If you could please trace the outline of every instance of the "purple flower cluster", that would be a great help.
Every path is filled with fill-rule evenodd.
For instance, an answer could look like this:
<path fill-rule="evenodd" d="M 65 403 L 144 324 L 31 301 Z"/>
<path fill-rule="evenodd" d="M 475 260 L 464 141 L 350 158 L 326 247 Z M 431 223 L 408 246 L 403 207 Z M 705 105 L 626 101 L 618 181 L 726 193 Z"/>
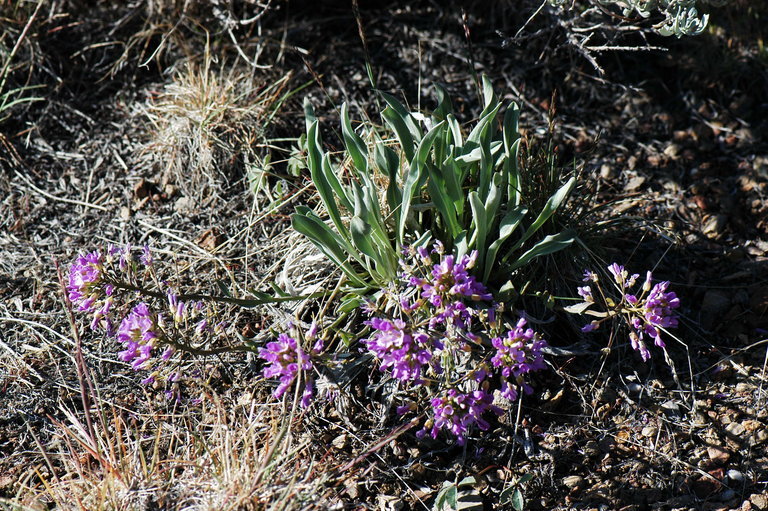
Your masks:
<path fill-rule="evenodd" d="M 84 255 L 80 254 L 70 267 L 68 283 L 66 287 L 69 299 L 77 308 L 77 310 L 94 314 L 90 327 L 94 330 L 103 325 L 110 332 L 112 324 L 108 314 L 113 304 L 115 286 L 105 280 L 105 271 L 103 258 L 100 252 L 96 251 Z"/>
<path fill-rule="evenodd" d="M 373 317 L 367 324 L 376 331 L 368 340 L 363 341 L 371 352 L 380 360 L 380 369 L 383 371 L 389 369 L 394 377 L 403 381 L 412 381 L 420 384 L 422 374 L 432 358 L 432 349 L 436 347 L 429 336 L 422 332 L 411 332 L 403 320 L 397 319 L 391 321 Z"/>
<path fill-rule="evenodd" d="M 502 383 L 501 395 L 508 400 L 514 401 L 518 395 L 517 388 L 510 383 L 510 378 L 528 394 L 532 393 L 532 388 L 524 380 L 524 374 L 544 369 L 545 365 L 541 349 L 546 346 L 546 342 L 530 328 L 525 328 L 527 323 L 524 318 L 520 318 L 515 328 L 507 332 L 506 337 L 497 337 L 492 339 L 492 344 L 496 349 L 496 353 L 491 360 L 492 365 L 496 368 L 500 369 L 502 377 L 505 379 Z"/>
<path fill-rule="evenodd" d="M 90 326 L 94 331 L 103 326 L 108 336 L 114 336 L 123 348 L 119 353 L 119 359 L 130 364 L 134 370 L 148 370 L 154 372 L 143 382 L 152 383 L 168 368 L 166 363 L 175 352 L 171 339 L 186 339 L 199 338 L 210 332 L 215 333 L 220 326 L 208 327 L 207 313 L 202 302 L 184 302 L 172 290 L 166 293 L 166 305 L 149 301 L 139 301 L 142 289 L 146 290 L 146 283 L 149 276 L 156 285 L 160 281 L 154 277 L 153 258 L 148 246 L 144 244 L 138 261 L 134 259 L 131 246 L 121 247 L 110 245 L 104 253 L 97 251 L 79 255 L 69 269 L 67 288 L 68 297 L 77 310 L 94 315 Z M 183 331 L 192 319 L 198 322 L 192 332 Z M 179 375 L 173 372 L 166 380 L 175 381 Z M 157 291 L 147 290 L 148 296 L 157 297 Z M 113 319 L 118 328 L 113 329 Z M 161 287 L 167 284 L 160 282 Z"/>
<path fill-rule="evenodd" d="M 494 388 L 500 389 L 500 395 L 509 400 L 516 400 L 520 388 L 527 392 L 533 391 L 525 380 L 526 374 L 545 368 L 541 350 L 546 343 L 521 319 L 511 331 L 505 333 L 501 305 L 490 303 L 493 297 L 483 284 L 469 273 L 477 257 L 477 251 L 460 257 L 445 254 L 442 246 L 438 242 L 430 252 L 426 248 L 406 249 L 402 261 L 402 287 L 385 292 L 382 310 L 388 311 L 389 318 L 374 317 L 365 323 L 374 331 L 363 343 L 378 359 L 381 371 L 388 371 L 406 387 L 418 393 L 431 395 L 432 415 L 420 435 L 429 433 L 435 438 L 441 430 L 451 432 L 459 444 L 464 443 L 468 429 L 475 426 L 483 430 L 489 427 L 482 415 L 489 411 L 500 413 L 501 409 L 494 404 Z M 420 411 L 418 403 L 411 400 L 396 408 L 399 414 Z M 373 315 L 376 311 L 376 304 L 370 303 L 365 307 Z M 484 339 L 492 338 L 490 348 Z"/>
<path fill-rule="evenodd" d="M 653 275 L 648 271 L 639 295 L 629 293 L 630 288 L 635 286 L 639 274 L 630 274 L 619 263 L 612 263 L 607 270 L 612 274 L 621 294 L 617 301 L 613 300 L 605 305 L 609 310 L 601 320 L 595 320 L 583 327 L 581 331 L 588 332 L 596 330 L 602 322 L 617 315 L 622 315 L 626 320 L 630 328 L 629 340 L 632 348 L 639 352 L 645 362 L 652 356 L 644 341 L 646 336 L 652 340 L 656 346 L 664 348 L 665 344 L 661 336 L 661 329 L 678 327 L 678 321 L 675 311 L 680 305 L 679 299 L 674 292 L 668 290 L 669 282 L 665 281 L 652 285 Z M 577 288 L 578 294 L 588 302 L 594 302 L 590 286 Z M 597 275 L 587 269 L 584 280 L 598 283 Z"/>
<path fill-rule="evenodd" d="M 294 338 L 285 333 L 280 333 L 277 341 L 267 343 L 266 347 L 259 350 L 259 357 L 265 360 L 268 364 L 262 371 L 264 378 L 279 378 L 280 383 L 273 393 L 275 398 L 280 398 L 292 385 L 299 375 L 300 371 L 304 372 L 304 388 L 300 405 L 304 408 L 308 407 L 314 395 L 314 380 L 310 371 L 314 368 L 310 355 L 314 355 L 318 355 L 323 348 L 323 343 L 320 338 L 316 341 L 310 354 L 303 351 L 298 341 Z M 317 327 L 313 324 L 305 336 L 306 340 L 313 341 L 317 333 Z"/>
<path fill-rule="evenodd" d="M 493 404 L 493 395 L 483 390 L 477 390 L 465 393 L 452 388 L 440 396 L 434 398 L 430 401 L 433 411 L 433 418 L 429 421 L 424 429 L 418 432 L 417 436 L 421 437 L 428 433 L 435 439 L 441 429 L 446 429 L 455 436 L 458 445 L 465 445 L 466 435 L 471 426 L 476 425 L 482 431 L 489 429 L 489 423 L 482 417 L 488 410 L 500 415 L 504 412 Z"/>
<path fill-rule="evenodd" d="M 444 322 L 466 331 L 473 309 L 465 304 L 461 299 L 466 299 L 475 302 L 492 300 L 492 296 L 483 284 L 477 281 L 475 277 L 469 274 L 469 270 L 475 265 L 478 254 L 476 250 L 457 259 L 452 255 L 444 255 L 426 276 L 404 275 L 405 279 L 409 286 L 419 291 L 421 299 L 434 308 L 429 327 L 433 329 Z M 423 264 L 431 264 L 431 259 L 429 252 L 423 247 L 418 247 L 417 252 Z M 441 244 L 437 244 L 431 253 L 442 255 L 443 250 Z"/>
<path fill-rule="evenodd" d="M 151 359 L 153 348 L 162 341 L 162 335 L 160 325 L 162 318 L 152 313 L 148 305 L 142 302 L 135 306 L 129 314 L 122 320 L 117 333 L 117 340 L 122 343 L 125 349 L 119 353 L 119 358 L 125 362 L 130 363 L 134 370 L 145 369 L 151 369 L 152 365 Z M 169 347 L 164 352 L 161 358 L 166 362 L 173 353 L 173 349 Z"/>

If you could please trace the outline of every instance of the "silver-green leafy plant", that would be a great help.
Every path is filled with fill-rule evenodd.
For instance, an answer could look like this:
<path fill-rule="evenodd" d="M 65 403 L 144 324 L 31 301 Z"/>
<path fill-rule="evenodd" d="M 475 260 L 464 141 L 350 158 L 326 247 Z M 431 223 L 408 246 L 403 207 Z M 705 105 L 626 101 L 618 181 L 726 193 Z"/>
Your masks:
<path fill-rule="evenodd" d="M 458 257 L 474 250 L 478 252 L 475 274 L 484 282 L 506 281 L 512 273 L 537 257 L 554 253 L 568 246 L 574 239 L 574 234 L 568 230 L 542 237 L 536 235 L 568 197 L 575 184 L 575 178 L 570 178 L 546 202 L 541 211 L 530 214 L 524 195 L 518 163 L 520 136 L 518 131 L 519 107 L 513 103 L 506 105 L 500 127 L 498 120 L 503 106 L 494 93 L 490 80 L 483 77 L 484 109 L 467 135 L 454 115 L 449 97 L 443 89 L 437 88 L 438 106 L 429 116 L 410 111 L 391 95 L 381 92 L 386 107 L 381 114 L 385 127 L 363 123 L 359 134 L 352 126 L 346 104 L 341 109 L 344 157 L 336 163 L 322 148 L 318 122 L 310 104 L 305 102 L 307 125 L 306 150 L 309 170 L 331 224 L 309 207 L 299 206 L 292 218 L 293 228 L 306 236 L 344 272 L 354 286 L 365 288 L 382 288 L 398 279 L 398 262 L 403 246 L 424 246 L 429 241 L 438 241 Z"/>
<path fill-rule="evenodd" d="M 709 15 L 700 13 L 698 6 L 702 4 L 710 4 L 716 6 L 722 6 L 729 0 L 596 0 L 600 5 L 617 7 L 625 18 L 638 15 L 645 20 L 658 12 L 664 19 L 652 27 L 662 36 L 669 36 L 673 35 L 677 37 L 697 35 L 703 32 L 708 23 Z M 551 5 L 561 7 L 568 3 L 566 0 L 548 0 Z"/>

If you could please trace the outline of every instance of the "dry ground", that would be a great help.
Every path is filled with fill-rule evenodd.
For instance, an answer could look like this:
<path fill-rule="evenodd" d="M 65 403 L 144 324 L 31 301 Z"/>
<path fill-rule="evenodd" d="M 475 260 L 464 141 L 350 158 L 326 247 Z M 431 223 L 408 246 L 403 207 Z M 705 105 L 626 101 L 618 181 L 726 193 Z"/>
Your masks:
<path fill-rule="evenodd" d="M 714 13 L 709 31 L 692 40 L 648 39 L 662 50 L 586 53 L 547 7 L 517 34 L 539 5 L 525 2 L 401 2 L 360 4 L 359 18 L 347 2 L 167 2 L 42 2 L 3 2 L 3 59 L 15 49 L 6 89 L 41 84 L 20 94 L 44 99 L 9 108 L 0 135 L 0 508 L 18 509 L 431 509 L 442 482 L 475 477 L 458 495 L 482 509 L 512 508 L 500 495 L 527 473 L 533 478 L 519 486 L 529 509 L 665 510 L 670 509 L 768 510 L 768 285 L 768 82 L 764 7 L 743 0 Z M 340 388 L 334 404 L 317 404 L 306 413 L 270 399 L 258 359 L 249 354 L 191 357 L 181 362 L 189 378 L 183 386 L 141 386 L 141 376 L 117 360 L 114 342 L 70 324 L 54 266 L 107 243 L 153 244 L 161 270 L 185 289 L 216 293 L 223 284 L 235 294 L 270 290 L 270 281 L 300 293 L 334 285 L 332 269 L 288 228 L 294 205 L 315 201 L 295 148 L 303 127 L 302 97 L 310 97 L 333 146 L 340 103 L 347 100 L 356 116 L 377 119 L 376 100 L 364 68 L 368 60 L 379 88 L 395 93 L 415 107 L 432 105 L 432 83 L 445 85 L 466 122 L 479 112 L 473 76 L 486 72 L 500 92 L 520 103 L 526 137 L 534 148 L 550 141 L 561 163 L 582 173 L 579 193 L 598 209 L 583 230 L 586 249 L 569 254 L 563 277 L 544 282 L 555 295 L 571 294 L 589 254 L 637 269 L 654 268 L 682 296 L 682 324 L 670 349 L 675 371 L 660 357 L 645 365 L 619 339 L 611 353 L 601 352 L 609 338 L 582 336 L 567 319 L 550 312 L 555 321 L 542 327 L 554 347 L 587 342 L 581 354 L 550 357 L 551 370 L 536 379 L 538 393 L 462 449 L 442 441 L 419 441 L 396 420 L 375 391 L 376 372 L 361 371 Z M 326 306 L 311 301 L 252 309 L 222 310 L 238 333 L 264 343 L 272 325 Z M 83 363 L 78 364 L 77 335 L 82 336 Z M 622 44 L 646 44 L 632 35 Z"/>

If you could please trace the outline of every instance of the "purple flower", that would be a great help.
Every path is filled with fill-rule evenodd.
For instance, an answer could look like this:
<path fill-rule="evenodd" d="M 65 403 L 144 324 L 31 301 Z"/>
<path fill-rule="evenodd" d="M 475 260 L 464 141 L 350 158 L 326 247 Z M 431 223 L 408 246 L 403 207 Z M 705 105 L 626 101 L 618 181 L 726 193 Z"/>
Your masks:
<path fill-rule="evenodd" d="M 142 254 L 140 257 L 140 261 L 143 265 L 147 267 L 152 266 L 153 262 L 153 258 L 148 244 L 145 244 L 142 249 Z"/>
<path fill-rule="evenodd" d="M 171 315 L 175 323 L 182 323 L 186 317 L 187 307 L 185 302 L 179 301 L 177 295 L 172 292 L 168 292 L 167 295 L 168 302 Z"/>
<path fill-rule="evenodd" d="M 680 301 L 674 292 L 666 292 L 670 282 L 664 281 L 653 286 L 642 304 L 637 307 L 639 314 L 631 319 L 632 326 L 634 330 L 630 336 L 632 347 L 639 351 L 644 360 L 650 359 L 650 353 L 643 341 L 645 335 L 653 339 L 656 346 L 664 348 L 665 344 L 660 334 L 660 329 L 667 328 L 674 328 L 678 326 L 678 319 L 674 310 L 680 306 Z M 646 283 L 651 281 L 650 271 Z"/>
<path fill-rule="evenodd" d="M 639 274 L 634 274 L 630 276 L 624 267 L 614 262 L 607 268 L 610 273 L 613 274 L 615 282 L 622 288 L 628 288 L 634 286 L 636 280 L 639 276 Z"/>
<path fill-rule="evenodd" d="M 114 290 L 113 286 L 106 287 L 101 285 L 103 281 L 103 261 L 100 253 L 96 251 L 84 255 L 80 254 L 70 268 L 67 289 L 70 301 L 81 311 L 90 312 L 94 310 L 96 302 L 105 296 L 111 295 Z"/>
<path fill-rule="evenodd" d="M 590 286 L 585 286 L 581 287 L 577 287 L 577 292 L 585 301 L 590 302 L 594 302 L 594 297 L 593 299 L 592 291 Z"/>
<path fill-rule="evenodd" d="M 130 362 L 134 370 L 151 368 L 150 360 L 153 348 L 160 338 L 157 316 L 151 312 L 147 304 L 142 302 L 135 306 L 127 317 L 122 320 L 117 333 L 117 340 L 124 345 L 125 350 L 119 353 L 119 358 L 125 362 Z"/>
<path fill-rule="evenodd" d="M 516 399 L 518 394 L 516 389 L 510 385 L 509 379 L 526 390 L 531 388 L 524 383 L 524 374 L 546 368 L 541 350 L 547 344 L 531 328 L 526 328 L 526 322 L 525 318 L 520 318 L 514 330 L 509 331 L 505 337 L 492 339 L 492 344 L 496 349 L 496 354 L 490 359 L 494 367 L 500 368 L 503 379 L 501 395 L 510 400 Z"/>
<path fill-rule="evenodd" d="M 455 436 L 458 445 L 464 445 L 466 440 L 466 434 L 471 426 L 476 425 L 479 429 L 484 431 L 489 428 L 488 422 L 481 416 L 488 410 L 500 415 L 503 411 L 493 404 L 493 395 L 483 390 L 477 390 L 466 393 L 462 393 L 455 389 L 449 389 L 446 393 L 431 400 L 434 415 L 427 427 L 420 432 L 419 437 L 428 432 L 435 439 L 441 429 L 446 429 Z"/>
<path fill-rule="evenodd" d="M 312 369 L 313 365 L 308 355 L 304 353 L 296 340 L 284 333 L 280 333 L 277 341 L 268 343 L 265 348 L 261 348 L 258 356 L 268 362 L 262 373 L 265 378 L 279 377 L 280 383 L 273 394 L 275 398 L 280 398 L 296 379 L 300 370 L 308 371 Z M 313 395 L 313 387 L 311 381 L 307 381 L 302 398 L 302 406 L 308 405 Z"/>
<path fill-rule="evenodd" d="M 505 338 L 494 338 L 491 342 L 497 351 L 491 361 L 494 367 L 501 368 L 501 374 L 506 378 L 519 376 L 529 372 L 539 370 L 545 367 L 541 350 L 547 344 L 531 328 L 525 328 L 527 323 L 524 318 L 520 318 L 515 329 L 508 332 Z"/>
<path fill-rule="evenodd" d="M 464 255 L 456 262 L 454 255 L 448 255 L 432 268 L 432 281 L 424 281 L 421 285 L 423 291 L 422 296 L 436 307 L 440 306 L 442 296 L 451 295 L 469 298 L 476 301 L 493 299 L 483 284 L 477 281 L 474 276 L 469 275 L 468 270 L 474 266 L 478 253 L 475 249 L 468 255 Z"/>
<path fill-rule="evenodd" d="M 420 332 L 413 332 L 407 328 L 405 322 L 399 319 L 391 321 L 378 318 L 373 318 L 365 324 L 369 324 L 376 332 L 367 340 L 363 341 L 371 352 L 381 361 L 380 370 L 390 369 L 394 377 L 403 381 L 412 381 L 419 382 L 423 371 L 432 358 L 430 336 Z"/>

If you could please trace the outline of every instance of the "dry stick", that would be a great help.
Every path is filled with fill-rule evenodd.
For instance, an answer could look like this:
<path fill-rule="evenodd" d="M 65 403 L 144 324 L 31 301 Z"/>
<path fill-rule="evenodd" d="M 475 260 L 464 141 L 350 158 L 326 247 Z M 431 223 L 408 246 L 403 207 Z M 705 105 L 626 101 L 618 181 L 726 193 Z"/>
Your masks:
<path fill-rule="evenodd" d="M 90 411 L 90 400 L 86 392 L 86 384 L 85 384 L 87 368 L 82 353 L 82 345 L 71 304 L 66 294 L 66 288 L 60 266 L 57 259 L 53 259 L 57 273 L 59 284 L 64 296 L 63 300 L 72 332 L 75 339 L 75 355 L 77 374 L 80 388 L 80 392 L 90 441 L 98 449 L 95 432 L 92 422 Z M 92 389 L 89 381 L 89 388 Z"/>
<path fill-rule="evenodd" d="M 99 205 L 82 201 L 59 197 L 48 193 L 34 185 L 28 178 L 16 171 L 15 174 L 25 181 L 29 187 L 38 193 L 52 200 L 82 206 L 108 212 L 109 208 Z"/>

